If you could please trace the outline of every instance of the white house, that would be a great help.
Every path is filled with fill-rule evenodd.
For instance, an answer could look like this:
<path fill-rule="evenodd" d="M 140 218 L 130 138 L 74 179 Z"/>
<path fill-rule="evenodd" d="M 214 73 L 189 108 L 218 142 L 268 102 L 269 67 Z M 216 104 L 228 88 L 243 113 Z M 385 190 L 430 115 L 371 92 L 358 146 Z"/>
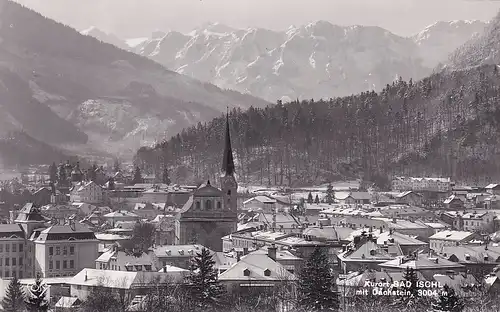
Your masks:
<path fill-rule="evenodd" d="M 473 232 L 461 231 L 445 230 L 437 233 L 429 237 L 429 247 L 436 252 L 440 252 L 443 247 L 450 246 L 456 246 L 473 240 L 477 236 Z"/>
<path fill-rule="evenodd" d="M 260 195 L 249 199 L 243 202 L 244 211 L 245 210 L 262 210 L 260 211 L 271 213 L 269 212 L 275 211 L 277 202 L 276 199 L 261 195 Z"/>
<path fill-rule="evenodd" d="M 103 202 L 104 196 L 104 191 L 102 187 L 94 182 L 90 181 L 85 183 L 79 183 L 75 185 L 70 194 L 70 202 L 80 202 L 92 204 L 95 204 Z"/>

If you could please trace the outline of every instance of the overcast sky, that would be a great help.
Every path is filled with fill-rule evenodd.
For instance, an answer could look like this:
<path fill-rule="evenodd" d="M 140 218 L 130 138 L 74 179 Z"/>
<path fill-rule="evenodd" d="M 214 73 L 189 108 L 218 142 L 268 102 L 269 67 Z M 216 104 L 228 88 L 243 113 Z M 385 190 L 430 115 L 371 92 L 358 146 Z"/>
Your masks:
<path fill-rule="evenodd" d="M 351 25 L 355 24 L 380 26 L 400 35 L 412 35 L 428 25 L 440 20 L 476 19 L 488 21 L 500 10 L 500 1 L 474 0 L 15 0 L 49 17 L 74 27 L 80 30 L 91 26 L 95 26 L 105 31 L 124 37 L 148 36 L 154 30 L 175 30 L 186 32 L 207 22 L 218 22 L 239 28 L 258 27 L 282 30 L 293 24 L 299 25 L 318 20 L 326 20 L 338 25 Z"/>

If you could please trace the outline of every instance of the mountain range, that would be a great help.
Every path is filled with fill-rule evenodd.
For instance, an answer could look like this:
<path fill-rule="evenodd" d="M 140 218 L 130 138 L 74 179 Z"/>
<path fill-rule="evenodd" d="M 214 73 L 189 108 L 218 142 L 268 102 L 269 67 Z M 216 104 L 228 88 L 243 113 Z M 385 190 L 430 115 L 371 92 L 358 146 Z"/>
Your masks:
<path fill-rule="evenodd" d="M 444 64 L 437 66 L 434 73 L 418 81 L 398 79 L 387 85 L 379 92 L 367 91 L 357 94 L 328 100 L 294 101 L 285 105 L 280 104 L 263 109 L 252 108 L 246 111 L 233 111 L 230 117 L 239 178 L 243 182 L 276 185 L 313 184 L 345 178 L 360 178 L 387 188 L 387 175 L 432 176 L 451 177 L 454 181 L 477 184 L 491 183 L 500 179 L 500 162 L 498 158 L 500 143 L 500 65 L 500 12 L 488 25 L 483 33 L 455 51 Z M 191 180 L 217 177 L 222 137 L 211 134 L 223 132 L 224 118 L 217 118 L 204 126 L 191 128 L 152 149 L 141 149 L 136 156 L 151 167 L 158 168 L 162 166 L 155 155 L 161 155 L 169 160 L 168 164 L 176 177 Z"/>
<path fill-rule="evenodd" d="M 462 21 L 438 22 L 427 27 L 416 35 L 407 38 L 399 36 L 379 27 L 363 26 L 337 26 L 325 21 L 319 21 L 302 26 L 292 26 L 286 31 L 274 31 L 260 28 L 236 29 L 217 23 L 208 23 L 186 34 L 174 31 L 163 32 L 157 31 L 147 38 L 139 38 L 117 41 L 115 36 L 99 31 L 88 33 L 104 41 L 122 47 L 126 44 L 131 51 L 147 57 L 179 73 L 226 88 L 260 97 L 272 103 L 281 98 L 285 103 L 291 99 L 327 98 L 352 94 L 368 90 L 379 90 L 398 77 L 419 79 L 429 75 L 438 64 L 446 61 L 448 55 L 461 45 L 482 33 L 487 23 L 479 21 Z"/>
<path fill-rule="evenodd" d="M 262 99 L 217 87 L 168 70 L 158 63 L 81 33 L 69 27 L 49 19 L 14 2 L 6 0 L 0 0 L 0 138 L 13 138 L 12 133 L 25 133 L 19 138 L 27 138 L 61 149 L 68 153 L 86 156 L 132 156 L 140 146 L 150 144 L 168 134 L 175 134 L 185 127 L 208 120 L 225 112 L 228 107 L 247 108 L 251 106 L 262 107 L 270 104 Z M 86 31 L 90 35 L 96 35 L 100 32 L 93 28 Z M 26 140 L 20 140 L 19 144 L 32 144 Z M 32 161 L 37 161 L 37 155 L 33 155 Z"/>

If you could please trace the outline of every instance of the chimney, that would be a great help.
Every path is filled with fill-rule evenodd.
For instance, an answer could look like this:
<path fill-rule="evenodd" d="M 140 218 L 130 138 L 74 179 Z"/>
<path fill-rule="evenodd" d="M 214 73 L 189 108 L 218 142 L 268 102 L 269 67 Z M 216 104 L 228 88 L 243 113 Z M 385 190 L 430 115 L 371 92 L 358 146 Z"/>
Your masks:
<path fill-rule="evenodd" d="M 382 234 L 383 232 L 383 228 L 381 227 L 379 227 L 379 233 Z"/>
<path fill-rule="evenodd" d="M 85 281 L 87 281 L 88 280 L 87 271 L 85 271 Z"/>
<path fill-rule="evenodd" d="M 271 247 L 268 247 L 268 254 L 269 258 L 270 258 L 274 261 L 276 261 L 277 255 L 277 249 L 274 243 L 273 245 L 272 243 Z"/>
<path fill-rule="evenodd" d="M 241 259 L 240 254 L 239 252 L 238 252 L 236 252 L 236 259 L 238 263 Z"/>
<path fill-rule="evenodd" d="M 249 252 L 248 247 L 244 247 L 243 250 L 243 255 L 247 255 Z"/>

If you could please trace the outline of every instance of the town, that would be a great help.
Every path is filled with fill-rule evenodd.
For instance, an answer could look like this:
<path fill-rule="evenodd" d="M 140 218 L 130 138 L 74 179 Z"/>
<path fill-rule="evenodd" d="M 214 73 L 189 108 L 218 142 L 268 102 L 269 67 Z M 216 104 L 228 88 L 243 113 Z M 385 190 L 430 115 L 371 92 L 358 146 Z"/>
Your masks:
<path fill-rule="evenodd" d="M 408 290 L 394 290 L 391 286 L 415 283 L 424 296 L 444 286 L 463 296 L 477 296 L 476 291 L 491 295 L 500 291 L 500 238 L 495 232 L 500 229 L 500 184 L 477 186 L 456 185 L 449 178 L 397 177 L 392 178 L 392 191 L 384 192 L 363 189 L 355 182 L 333 183 L 315 188 L 277 189 L 238 186 L 228 126 L 219 188 L 213 180 L 199 185 L 178 185 L 168 177 L 168 171 L 158 176 L 142 176 L 139 168 L 120 168 L 119 164 L 105 167 L 95 166 L 83 173 L 78 162 L 49 166 L 46 173 L 24 174 L 22 178 L 5 182 L 2 189 L 2 215 L 0 253 L 1 296 L 5 297 L 12 279 L 18 280 L 24 288 L 43 282 L 47 304 L 58 312 L 77 308 L 99 288 L 123 294 L 125 311 L 146 311 L 144 303 L 159 283 L 181 283 L 192 271 L 192 260 L 205 253 L 212 259 L 218 282 L 231 294 L 268 291 L 296 280 L 309 259 L 319 250 L 323 250 L 334 273 L 340 301 L 345 307 L 362 294 L 370 294 L 366 287 L 379 288 L 372 293 L 408 293 Z M 291 310 L 282 301 L 280 311 Z M 290 304 L 294 291 L 290 291 L 286 301 Z M 414 276 L 414 282 L 408 281 L 408 275 Z"/>

